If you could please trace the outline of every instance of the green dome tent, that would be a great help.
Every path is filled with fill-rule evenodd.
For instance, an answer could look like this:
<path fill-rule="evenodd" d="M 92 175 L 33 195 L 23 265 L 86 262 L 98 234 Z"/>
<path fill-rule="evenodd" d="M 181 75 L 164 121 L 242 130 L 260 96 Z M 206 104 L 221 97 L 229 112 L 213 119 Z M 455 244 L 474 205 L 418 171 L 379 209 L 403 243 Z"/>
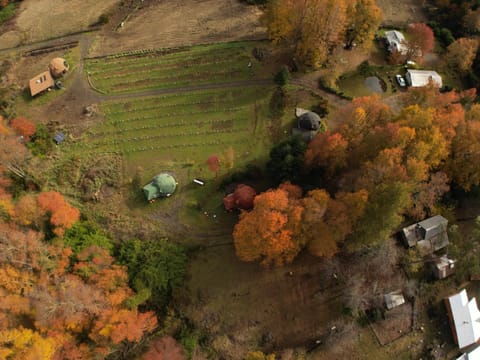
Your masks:
<path fill-rule="evenodd" d="M 174 177 L 169 174 L 165 173 L 160 174 L 155 176 L 150 183 L 143 187 L 143 191 L 148 201 L 151 201 L 157 198 L 162 197 L 168 197 L 173 194 L 176 189 L 177 183 Z"/>

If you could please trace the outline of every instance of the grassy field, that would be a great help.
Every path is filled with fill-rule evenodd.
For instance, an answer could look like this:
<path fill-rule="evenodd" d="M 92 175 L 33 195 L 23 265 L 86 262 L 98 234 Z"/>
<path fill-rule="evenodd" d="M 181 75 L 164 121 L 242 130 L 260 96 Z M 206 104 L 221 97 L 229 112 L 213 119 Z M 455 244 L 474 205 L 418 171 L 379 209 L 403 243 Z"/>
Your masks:
<path fill-rule="evenodd" d="M 259 46 L 259 42 L 234 42 L 190 47 L 173 50 L 121 54 L 102 58 L 87 60 L 85 66 L 86 70 L 94 86 L 102 92 L 109 93 L 125 93 L 143 90 L 166 88 L 175 88 L 193 85 L 200 85 L 216 83 L 223 83 L 262 77 L 262 69 L 251 54 L 254 47 Z"/>

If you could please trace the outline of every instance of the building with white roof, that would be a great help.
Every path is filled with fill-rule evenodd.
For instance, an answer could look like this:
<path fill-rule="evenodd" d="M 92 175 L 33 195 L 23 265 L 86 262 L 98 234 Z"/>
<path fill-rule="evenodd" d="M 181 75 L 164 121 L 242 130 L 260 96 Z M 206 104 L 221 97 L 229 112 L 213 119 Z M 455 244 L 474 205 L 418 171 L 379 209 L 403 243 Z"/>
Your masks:
<path fill-rule="evenodd" d="M 405 55 L 408 51 L 408 49 L 406 45 L 406 41 L 404 35 L 400 32 L 396 30 L 392 30 L 390 31 L 386 31 L 385 34 L 385 40 L 388 52 L 398 52 L 403 55 Z"/>
<path fill-rule="evenodd" d="M 473 350 L 460 356 L 455 360 L 480 360 L 480 347 L 478 347 Z"/>
<path fill-rule="evenodd" d="M 480 337 L 480 312 L 477 306 L 476 299 L 472 298 L 469 302 L 467 295 L 467 291 L 464 289 L 459 293 L 451 296 L 446 299 L 445 300 L 451 327 L 455 342 L 456 342 L 461 350 L 473 344 L 476 344 Z"/>
<path fill-rule="evenodd" d="M 409 86 L 414 87 L 421 87 L 429 85 L 431 83 L 438 87 L 443 87 L 442 81 L 442 77 L 435 71 L 429 70 L 407 70 L 405 78 Z"/>

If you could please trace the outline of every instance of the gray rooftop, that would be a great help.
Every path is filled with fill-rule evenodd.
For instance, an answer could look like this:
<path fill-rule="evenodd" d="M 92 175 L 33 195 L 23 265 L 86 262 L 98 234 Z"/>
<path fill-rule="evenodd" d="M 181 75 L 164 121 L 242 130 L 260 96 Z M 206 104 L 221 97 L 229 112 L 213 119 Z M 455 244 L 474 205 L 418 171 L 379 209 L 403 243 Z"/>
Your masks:
<path fill-rule="evenodd" d="M 447 231 L 448 220 L 440 215 L 435 216 L 424 220 L 418 223 L 409 226 L 402 229 L 402 235 L 408 247 L 412 247 L 417 245 L 428 252 L 436 251 L 444 247 L 449 243 Z"/>

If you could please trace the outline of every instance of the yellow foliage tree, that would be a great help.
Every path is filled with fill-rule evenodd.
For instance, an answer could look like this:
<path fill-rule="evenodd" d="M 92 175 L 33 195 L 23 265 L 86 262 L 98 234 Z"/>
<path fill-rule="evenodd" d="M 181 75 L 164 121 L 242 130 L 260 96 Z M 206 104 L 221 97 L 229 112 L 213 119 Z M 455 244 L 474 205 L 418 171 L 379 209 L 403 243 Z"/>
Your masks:
<path fill-rule="evenodd" d="M 4 359 L 19 360 L 51 360 L 56 352 L 59 345 L 53 338 L 40 336 L 42 335 L 29 329 L 18 327 L 20 328 L 0 331 L 0 358 Z"/>

